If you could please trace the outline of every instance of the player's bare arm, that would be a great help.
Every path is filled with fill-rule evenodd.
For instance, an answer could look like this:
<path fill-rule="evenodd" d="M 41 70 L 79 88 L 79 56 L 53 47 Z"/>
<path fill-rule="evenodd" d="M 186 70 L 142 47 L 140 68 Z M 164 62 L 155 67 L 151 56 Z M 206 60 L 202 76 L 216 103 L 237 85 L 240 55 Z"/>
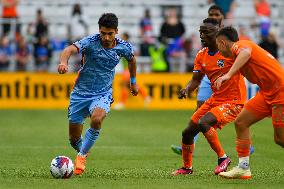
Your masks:
<path fill-rule="evenodd" d="M 204 76 L 205 75 L 199 72 L 193 72 L 192 80 L 187 84 L 186 88 L 180 90 L 179 95 L 178 93 L 178 98 L 181 99 L 186 98 L 187 96 L 189 97 L 192 92 L 200 85 L 201 81 Z"/>
<path fill-rule="evenodd" d="M 128 67 L 130 75 L 130 89 L 131 93 L 133 96 L 137 96 L 138 94 L 138 87 L 136 83 L 136 59 L 134 55 L 130 61 L 128 61 Z"/>
<path fill-rule="evenodd" d="M 236 59 L 233 65 L 229 71 L 229 72 L 222 76 L 217 79 L 214 83 L 215 87 L 218 89 L 219 89 L 223 82 L 224 82 L 230 79 L 236 72 L 240 70 L 240 68 L 244 66 L 247 63 L 251 56 L 251 49 L 247 48 L 241 50 L 236 58 Z"/>
<path fill-rule="evenodd" d="M 68 72 L 68 61 L 71 55 L 78 53 L 78 52 L 77 48 L 73 45 L 69 45 L 71 46 L 66 47 L 61 54 L 60 58 L 60 62 L 58 66 L 58 70 L 59 74 L 64 74 L 64 73 Z"/>

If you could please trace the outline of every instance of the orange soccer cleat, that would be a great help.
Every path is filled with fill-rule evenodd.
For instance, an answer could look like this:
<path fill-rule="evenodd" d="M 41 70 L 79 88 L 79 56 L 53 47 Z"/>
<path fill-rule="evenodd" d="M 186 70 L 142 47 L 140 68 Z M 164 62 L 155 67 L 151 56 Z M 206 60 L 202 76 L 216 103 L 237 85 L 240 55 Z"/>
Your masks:
<path fill-rule="evenodd" d="M 75 160 L 75 164 L 73 165 L 75 165 L 74 172 L 75 175 L 81 175 L 84 171 L 85 170 L 86 158 L 88 156 L 84 155 L 80 155 L 78 154 Z"/>

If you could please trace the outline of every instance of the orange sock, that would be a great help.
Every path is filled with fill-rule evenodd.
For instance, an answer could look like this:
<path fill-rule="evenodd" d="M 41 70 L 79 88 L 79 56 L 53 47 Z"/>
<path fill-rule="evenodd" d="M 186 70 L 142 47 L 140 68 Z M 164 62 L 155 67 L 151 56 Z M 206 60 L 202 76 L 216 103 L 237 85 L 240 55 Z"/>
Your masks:
<path fill-rule="evenodd" d="M 194 144 L 189 145 L 183 144 L 182 145 L 182 153 L 183 163 L 185 168 L 191 168 L 192 166 L 192 159 L 194 148 Z"/>
<path fill-rule="evenodd" d="M 218 139 L 218 136 L 216 130 L 212 127 L 205 133 L 203 133 L 210 145 L 213 150 L 217 153 L 218 157 L 219 158 L 225 155 L 225 153 Z"/>
<path fill-rule="evenodd" d="M 236 141 L 236 150 L 238 154 L 238 157 L 245 157 L 250 155 L 250 150 L 251 140 L 249 139 L 241 139 L 237 138 Z"/>

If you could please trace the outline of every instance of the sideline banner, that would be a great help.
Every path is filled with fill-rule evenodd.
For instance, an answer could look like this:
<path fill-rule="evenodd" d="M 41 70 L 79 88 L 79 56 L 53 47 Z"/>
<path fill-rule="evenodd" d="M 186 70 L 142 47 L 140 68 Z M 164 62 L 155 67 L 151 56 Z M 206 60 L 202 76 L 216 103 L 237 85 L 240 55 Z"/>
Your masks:
<path fill-rule="evenodd" d="M 70 93 L 73 87 L 77 74 L 65 74 L 63 75 L 47 73 L 0 73 L 0 109 L 66 109 L 68 106 Z M 141 90 L 148 96 L 150 96 L 150 100 L 147 98 L 147 104 L 140 93 L 137 97 L 132 97 L 128 90 L 128 98 L 125 107 L 132 109 L 142 109 L 146 108 L 151 109 L 194 109 L 196 106 L 196 94 L 194 93 L 191 99 L 181 100 L 177 99 L 177 93 L 182 87 L 186 86 L 187 82 L 191 79 L 192 74 L 137 74 L 137 82 Z M 116 73 L 113 88 L 113 95 L 115 102 L 112 107 L 121 100 L 122 93 L 121 95 L 122 75 Z"/>
<path fill-rule="evenodd" d="M 56 108 L 63 109 L 68 107 L 68 102 L 69 96 L 73 86 L 76 76 L 72 74 L 61 75 L 57 74 L 39 73 L 0 73 L 0 109 L 6 108 L 29 109 L 49 109 Z"/>
<path fill-rule="evenodd" d="M 183 87 L 185 87 L 188 82 L 192 78 L 192 74 L 187 74 L 163 73 L 159 74 L 157 73 L 153 74 L 137 74 L 137 83 L 139 87 L 140 94 L 136 97 L 129 95 L 129 99 L 127 101 L 126 108 L 136 109 L 134 108 L 165 109 L 196 109 L 196 93 L 194 93 L 190 99 L 186 99 L 180 100 L 177 94 Z M 123 77 L 120 75 L 116 75 L 114 86 L 114 91 L 113 91 L 115 102 L 118 103 L 121 98 L 121 87 Z M 146 93 L 151 99 L 149 104 L 145 103 L 142 93 Z M 113 107 L 115 107 L 115 103 Z"/>

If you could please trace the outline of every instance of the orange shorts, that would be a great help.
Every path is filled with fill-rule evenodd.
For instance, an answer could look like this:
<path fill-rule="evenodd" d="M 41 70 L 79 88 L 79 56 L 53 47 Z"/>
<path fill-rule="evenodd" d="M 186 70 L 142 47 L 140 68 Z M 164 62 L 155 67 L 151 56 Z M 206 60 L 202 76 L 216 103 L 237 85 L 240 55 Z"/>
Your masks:
<path fill-rule="evenodd" d="M 266 100 L 264 95 L 260 92 L 258 92 L 255 97 L 254 97 L 248 101 L 245 105 L 245 109 L 252 113 L 253 114 L 259 119 L 261 119 L 267 117 L 272 117 L 272 121 L 273 125 L 275 128 L 280 127 L 284 127 L 284 103 L 282 102 L 277 102 L 279 101 L 277 100 L 275 104 L 272 100 L 272 103 L 271 100 Z M 278 99 L 280 97 L 279 96 L 275 97 Z M 282 97 L 283 98 L 284 100 L 284 97 Z"/>
<path fill-rule="evenodd" d="M 234 102 L 229 101 L 225 102 L 217 102 L 212 98 L 210 98 L 194 113 L 191 119 L 194 123 L 198 123 L 199 119 L 201 118 L 208 112 L 212 113 L 216 118 L 217 119 L 217 123 L 214 127 L 215 129 L 217 128 L 221 129 L 223 126 L 235 120 L 237 116 L 241 111 L 244 105 L 242 104 L 237 104 Z"/>

